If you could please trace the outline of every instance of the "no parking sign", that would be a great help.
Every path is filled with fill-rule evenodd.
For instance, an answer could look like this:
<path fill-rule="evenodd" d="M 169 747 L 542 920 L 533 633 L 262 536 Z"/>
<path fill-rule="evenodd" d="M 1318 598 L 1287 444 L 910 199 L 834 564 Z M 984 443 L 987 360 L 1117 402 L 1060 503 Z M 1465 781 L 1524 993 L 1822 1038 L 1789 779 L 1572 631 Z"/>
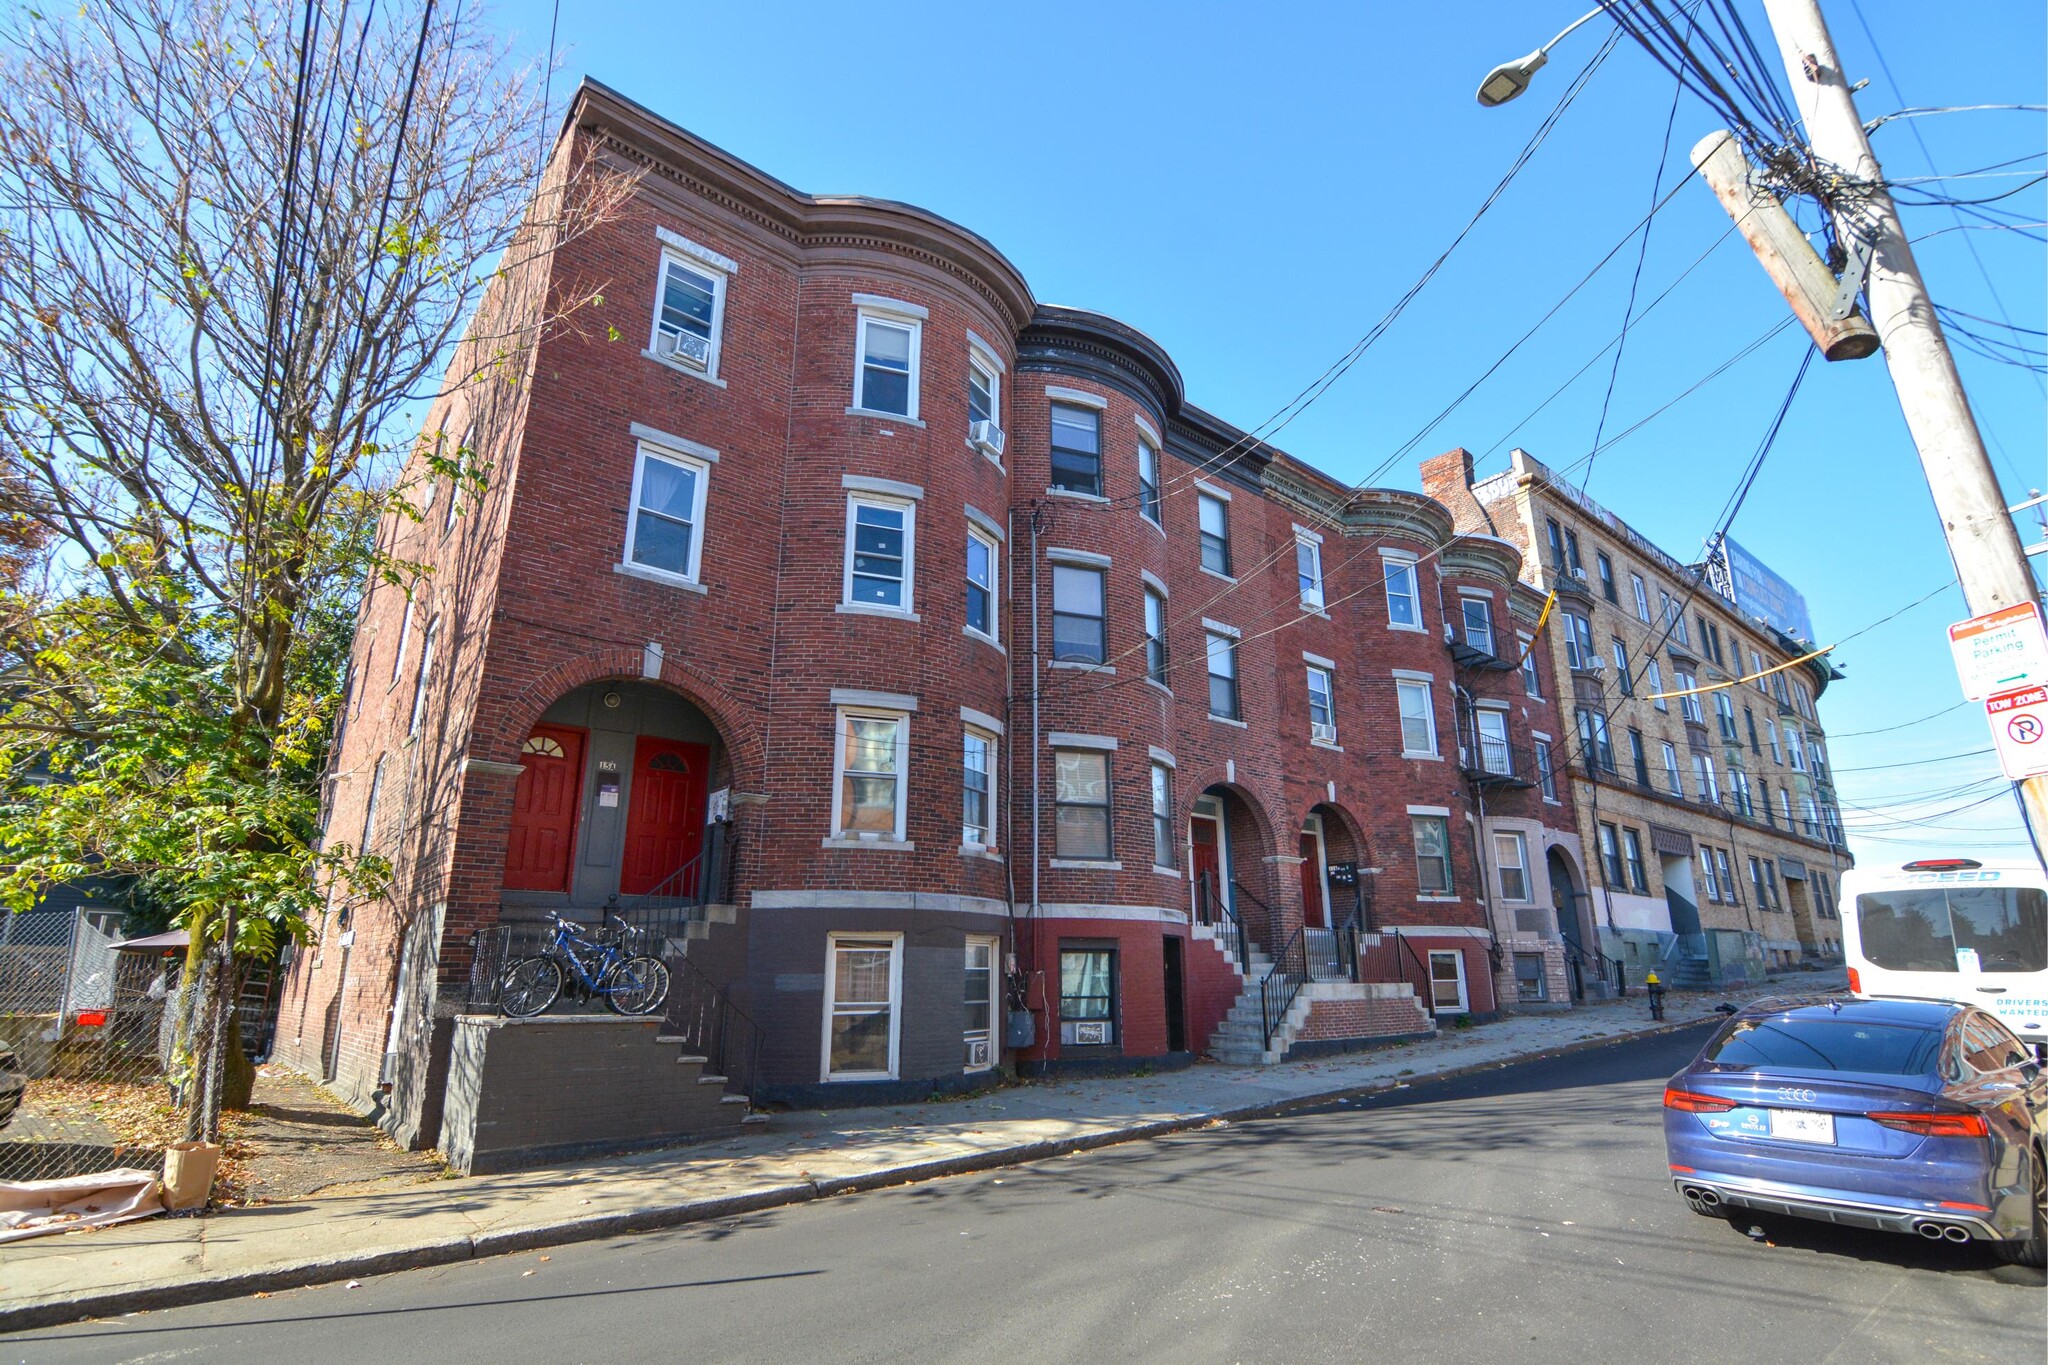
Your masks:
<path fill-rule="evenodd" d="M 2048 774 L 2048 685 L 2032 685 L 1992 694 L 1986 698 L 1985 709 L 2002 771 L 2007 777 L 2015 780 Z"/>

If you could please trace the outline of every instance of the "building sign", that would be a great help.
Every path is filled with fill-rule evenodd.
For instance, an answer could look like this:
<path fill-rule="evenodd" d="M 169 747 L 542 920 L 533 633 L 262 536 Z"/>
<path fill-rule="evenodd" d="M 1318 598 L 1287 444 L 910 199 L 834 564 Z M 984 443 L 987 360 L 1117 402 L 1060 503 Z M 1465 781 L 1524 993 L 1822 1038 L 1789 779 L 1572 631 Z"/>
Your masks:
<path fill-rule="evenodd" d="M 2027 601 L 1950 625 L 1949 632 L 1952 650 L 1965 698 L 1975 700 L 2027 684 L 2048 682 L 2048 635 L 2044 635 L 2042 614 L 2037 604 Z"/>
<path fill-rule="evenodd" d="M 1776 574 L 1730 538 L 1722 537 L 1721 550 L 1735 604 L 1752 616 L 1762 619 L 1794 639 L 1812 644 L 1815 637 L 1803 593 Z"/>
<path fill-rule="evenodd" d="M 1985 709 L 2001 768 L 2006 777 L 2015 780 L 2048 774 L 2048 684 L 2036 684 L 1990 695 L 1985 701 Z"/>

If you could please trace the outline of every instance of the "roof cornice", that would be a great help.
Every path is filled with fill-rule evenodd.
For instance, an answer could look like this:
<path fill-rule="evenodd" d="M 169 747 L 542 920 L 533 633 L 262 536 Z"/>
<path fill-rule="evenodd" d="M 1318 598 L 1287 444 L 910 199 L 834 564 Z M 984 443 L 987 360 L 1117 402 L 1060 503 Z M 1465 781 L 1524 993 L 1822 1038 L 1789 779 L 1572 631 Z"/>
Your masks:
<path fill-rule="evenodd" d="M 586 77 L 573 98 L 566 119 L 570 127 L 583 129 L 614 155 L 670 181 L 802 250 L 838 247 L 863 247 L 910 257 L 958 278 L 981 295 L 1015 332 L 1024 328 L 1037 309 L 1022 273 L 985 238 L 938 215 L 911 205 L 859 196 L 811 195 L 796 189 L 693 134 L 599 82 Z"/>

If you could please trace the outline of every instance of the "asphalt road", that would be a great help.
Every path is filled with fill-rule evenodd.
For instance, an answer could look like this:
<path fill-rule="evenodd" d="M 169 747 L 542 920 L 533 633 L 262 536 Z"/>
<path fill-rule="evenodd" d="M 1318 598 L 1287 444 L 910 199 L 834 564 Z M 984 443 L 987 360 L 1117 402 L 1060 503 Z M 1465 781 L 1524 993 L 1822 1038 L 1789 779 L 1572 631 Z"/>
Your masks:
<path fill-rule="evenodd" d="M 699 1226 L 319 1288 L 0 1339 L 0 1357 L 30 1361 L 493 1362 L 632 1360 L 1290 1361 L 1355 1359 L 1784 1362 L 2040 1361 L 2048 1357 L 2048 1299 L 2040 1272 L 2002 1266 L 1981 1250 L 1818 1226 L 1769 1223 L 1766 1242 L 1690 1212 L 1666 1183 L 1659 1087 L 1703 1039 L 1697 1030 L 1405 1089 L 1371 1101 Z"/>

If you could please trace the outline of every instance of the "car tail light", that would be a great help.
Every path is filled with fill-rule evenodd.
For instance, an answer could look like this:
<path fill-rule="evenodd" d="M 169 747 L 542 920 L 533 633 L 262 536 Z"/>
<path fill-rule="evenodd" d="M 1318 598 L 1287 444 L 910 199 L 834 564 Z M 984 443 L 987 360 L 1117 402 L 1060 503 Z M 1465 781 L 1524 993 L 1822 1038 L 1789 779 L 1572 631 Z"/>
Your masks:
<path fill-rule="evenodd" d="M 1972 1113 L 1919 1112 L 1872 1112 L 1866 1117 L 1882 1126 L 1927 1137 L 1988 1137 L 1988 1125 L 1983 1115 Z"/>
<path fill-rule="evenodd" d="M 1847 972 L 1847 979 L 1849 991 L 1855 995 L 1862 995 L 1862 990 L 1858 968 L 1850 967 Z"/>
<path fill-rule="evenodd" d="M 1664 1108 L 1690 1112 L 1726 1112 L 1737 1107 L 1735 1101 L 1689 1091 L 1674 1087 L 1667 1087 L 1664 1092 L 1663 1103 Z"/>

